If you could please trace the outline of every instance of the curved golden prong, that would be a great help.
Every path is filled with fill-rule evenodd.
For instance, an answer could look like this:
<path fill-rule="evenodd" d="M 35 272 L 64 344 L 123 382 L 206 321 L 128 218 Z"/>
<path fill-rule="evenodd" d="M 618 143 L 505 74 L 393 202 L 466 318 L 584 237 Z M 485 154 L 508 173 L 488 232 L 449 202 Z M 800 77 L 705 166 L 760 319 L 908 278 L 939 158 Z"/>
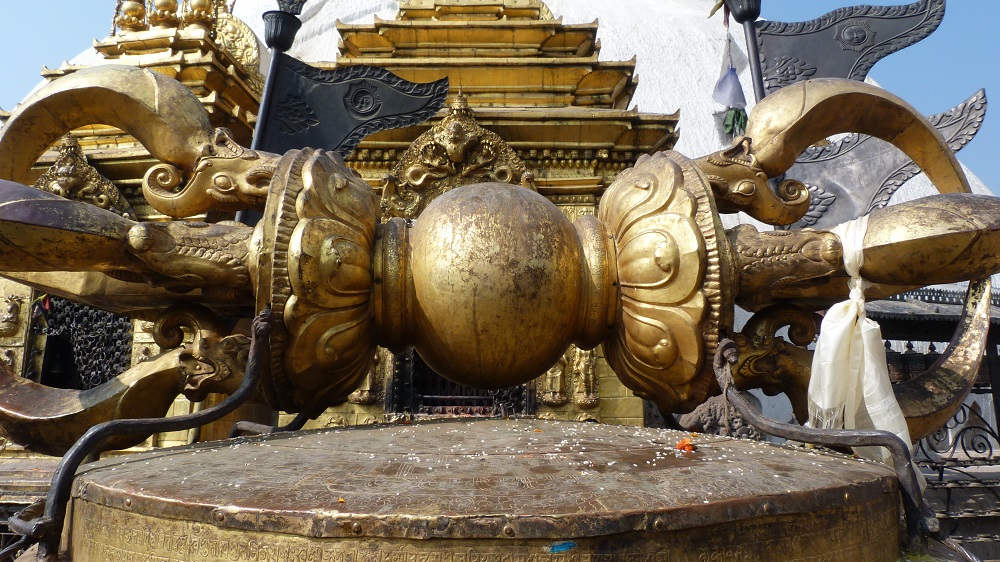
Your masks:
<path fill-rule="evenodd" d="M 131 66 L 103 65 L 80 70 L 51 82 L 36 92 L 15 110 L 0 133 L 0 178 L 25 183 L 31 167 L 49 146 L 70 130 L 92 124 L 103 124 L 118 127 L 136 138 L 155 158 L 184 170 L 191 170 L 200 156 L 202 147 L 212 142 L 214 130 L 200 101 L 189 89 L 179 82 L 156 72 Z"/>
<path fill-rule="evenodd" d="M 985 351 L 990 321 L 991 279 L 987 277 L 970 283 L 962 316 L 956 333 L 938 361 L 926 371 L 908 381 L 894 385 L 894 392 L 907 423 L 911 439 L 916 442 L 942 426 L 957 412 L 970 392 L 979 372 L 979 367 Z"/>
<path fill-rule="evenodd" d="M 164 416 L 175 399 L 183 390 L 185 379 L 185 367 L 180 359 L 185 349 L 178 348 L 135 366 L 116 378 L 92 389 L 81 391 L 54 388 L 39 384 L 17 375 L 5 366 L 0 365 L 0 432 L 5 438 L 43 454 L 62 456 L 92 425 L 109 420 L 127 418 L 152 418 Z M 141 443 L 147 436 L 118 436 L 102 445 L 104 450 L 124 448 Z"/>
<path fill-rule="evenodd" d="M 149 168 L 143 180 L 143 194 L 150 205 L 158 211 L 174 218 L 195 216 L 213 209 L 228 211 L 263 207 L 278 156 L 245 149 L 237 144 L 226 129 L 214 129 L 200 100 L 183 84 L 159 73 L 131 66 L 103 65 L 81 70 L 59 78 L 46 85 L 15 110 L 0 134 L 0 178 L 26 183 L 31 167 L 50 145 L 68 131 L 85 125 L 100 124 L 115 126 L 134 136 L 160 163 Z"/>
<path fill-rule="evenodd" d="M 885 140 L 900 149 L 916 162 L 942 193 L 969 191 L 967 178 L 942 136 L 921 114 L 904 101 L 880 88 L 853 80 L 835 79 L 821 79 L 796 83 L 762 99 L 750 114 L 745 136 L 738 139 L 732 147 L 695 160 L 712 187 L 720 212 L 727 213 L 742 211 L 768 224 L 783 225 L 794 223 L 808 211 L 810 200 L 808 189 L 798 180 L 785 179 L 774 190 L 768 181 L 779 177 L 787 171 L 806 148 L 832 135 L 849 132 L 866 134 Z"/>
<path fill-rule="evenodd" d="M 765 98 L 753 109 L 748 121 L 746 136 L 752 139 L 751 153 L 764 173 L 770 178 L 779 176 L 788 170 L 803 151 L 811 145 L 832 135 L 850 132 L 874 136 L 894 145 L 916 162 L 941 193 L 970 192 L 968 181 L 954 154 L 936 128 L 931 125 L 924 116 L 903 100 L 877 86 L 847 79 L 817 79 L 793 84 Z"/>

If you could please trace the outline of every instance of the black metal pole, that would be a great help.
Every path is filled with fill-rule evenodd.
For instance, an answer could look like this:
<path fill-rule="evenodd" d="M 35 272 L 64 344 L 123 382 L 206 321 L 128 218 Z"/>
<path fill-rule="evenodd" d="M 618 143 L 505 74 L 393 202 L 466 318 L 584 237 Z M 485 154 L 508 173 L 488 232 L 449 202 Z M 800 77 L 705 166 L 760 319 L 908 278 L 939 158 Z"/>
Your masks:
<path fill-rule="evenodd" d="M 266 129 L 270 106 L 273 102 L 272 98 L 275 80 L 283 55 L 291 46 L 298 31 L 301 27 L 302 23 L 295 13 L 279 10 L 265 12 L 262 16 L 265 23 L 265 43 L 268 48 L 271 57 L 260 100 L 254 132 L 250 148 L 259 151 L 262 134 Z M 246 224 L 251 220 L 251 214 L 243 209 L 235 214 L 236 221 Z"/>
<path fill-rule="evenodd" d="M 755 21 L 747 21 L 742 24 L 744 28 L 750 65 L 751 74 L 756 102 L 760 102 L 766 95 L 766 91 L 764 85 L 758 47 L 756 40 L 756 32 Z"/>
<path fill-rule="evenodd" d="M 762 0 L 725 0 L 726 5 L 736 21 L 743 25 L 756 102 L 760 101 L 766 96 L 758 47 L 755 22 L 760 16 Z"/>
<path fill-rule="evenodd" d="M 261 134 L 266 128 L 268 116 L 268 110 L 272 102 L 275 78 L 280 65 L 281 55 L 291 48 L 294 39 L 303 22 L 294 14 L 284 11 L 277 10 L 265 12 L 262 17 L 265 23 L 265 43 L 268 48 L 271 57 L 268 72 L 265 78 L 251 149 L 259 149 Z"/>

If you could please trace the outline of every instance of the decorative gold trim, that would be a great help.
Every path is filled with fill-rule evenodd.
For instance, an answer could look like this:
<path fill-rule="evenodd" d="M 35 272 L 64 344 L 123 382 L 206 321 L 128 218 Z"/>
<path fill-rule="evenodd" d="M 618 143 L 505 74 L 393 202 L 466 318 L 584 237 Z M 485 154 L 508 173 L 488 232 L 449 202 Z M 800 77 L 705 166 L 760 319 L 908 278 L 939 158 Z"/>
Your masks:
<path fill-rule="evenodd" d="M 381 207 L 384 220 L 392 217 L 415 218 L 437 197 L 460 186 L 476 183 L 493 182 L 521 184 L 534 190 L 533 177 L 527 170 L 524 163 L 499 135 L 482 127 L 477 123 L 465 97 L 460 93 L 451 106 L 451 113 L 428 131 L 419 136 L 402 155 L 390 174 L 384 177 Z"/>

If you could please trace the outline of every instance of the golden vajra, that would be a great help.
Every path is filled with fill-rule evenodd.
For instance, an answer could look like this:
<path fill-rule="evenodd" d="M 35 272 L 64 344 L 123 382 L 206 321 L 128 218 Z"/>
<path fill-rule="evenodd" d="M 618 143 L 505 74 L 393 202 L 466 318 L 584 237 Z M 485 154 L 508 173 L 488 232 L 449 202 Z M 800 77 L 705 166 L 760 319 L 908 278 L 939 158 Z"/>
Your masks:
<path fill-rule="evenodd" d="M 262 393 L 274 408 L 313 416 L 347 399 L 371 369 L 376 344 L 396 351 L 412 345 L 431 367 L 454 381 L 482 388 L 524 383 L 548 370 L 572 343 L 585 350 L 603 343 L 609 364 L 628 387 L 666 412 L 686 412 L 719 391 L 708 359 L 722 336 L 735 337 L 741 352 L 735 375 L 738 387 L 788 393 L 797 416 L 804 417 L 811 354 L 802 347 L 816 335 L 813 313 L 848 295 L 839 237 L 819 230 L 761 232 L 747 225 L 724 230 L 719 214 L 742 211 L 770 225 L 791 225 L 809 209 L 808 189 L 792 179 L 771 187 L 808 145 L 842 131 L 869 134 L 893 143 L 919 164 L 942 194 L 871 212 L 861 275 L 874 283 L 868 297 L 887 296 L 929 284 L 985 278 L 971 287 L 965 320 L 940 367 L 896 389 L 915 440 L 952 415 L 971 387 L 985 343 L 990 273 L 999 270 L 1000 199 L 972 194 L 955 156 L 930 124 L 906 103 L 878 88 L 854 81 L 820 80 L 795 84 L 765 99 L 752 111 L 746 133 L 732 148 L 693 160 L 671 151 L 645 156 L 618 178 L 602 197 L 599 214 L 569 222 L 556 206 L 532 190 L 505 183 L 471 184 L 449 191 L 427 204 L 416 221 L 392 218 L 382 222 L 377 194 L 333 153 L 308 148 L 277 155 L 240 148 L 224 130 L 213 130 L 198 99 L 178 81 L 135 67 L 99 66 L 54 80 L 18 108 L 0 136 L 0 225 L 0 271 L 32 286 L 105 308 L 158 317 L 154 334 L 162 348 L 180 346 L 179 326 L 192 327 L 196 341 L 141 364 L 104 387 L 81 393 L 43 388 L 7 373 L 0 399 L 0 426 L 9 437 L 58 454 L 93 423 L 115 417 L 161 416 L 179 391 L 197 400 L 209 392 L 232 392 L 240 380 L 248 339 L 244 328 L 224 325 L 210 309 L 249 316 L 250 309 L 273 308 L 277 322 Z M 142 192 L 155 210 L 175 218 L 252 208 L 264 213 L 256 228 L 232 222 L 135 222 L 119 214 L 20 185 L 39 156 L 69 129 L 97 123 L 119 127 L 135 137 L 161 162 L 146 174 Z M 736 304 L 757 312 L 740 335 L 732 332 Z M 50 406 L 44 414 L 32 412 L 32 401 L 44 394 Z M 774 334 L 789 325 L 791 344 Z"/>

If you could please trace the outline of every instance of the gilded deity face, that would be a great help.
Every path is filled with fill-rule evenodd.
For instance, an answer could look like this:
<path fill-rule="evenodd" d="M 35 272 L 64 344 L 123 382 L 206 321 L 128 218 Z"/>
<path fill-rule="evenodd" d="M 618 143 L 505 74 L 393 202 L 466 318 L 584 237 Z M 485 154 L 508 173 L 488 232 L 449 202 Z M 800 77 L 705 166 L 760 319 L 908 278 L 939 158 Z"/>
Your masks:
<path fill-rule="evenodd" d="M 71 162 L 66 162 L 54 168 L 56 176 L 54 181 L 56 186 L 56 190 L 59 195 L 64 197 L 68 194 L 72 192 L 75 187 L 79 184 L 79 178 L 77 175 L 77 168 L 75 164 Z"/>

